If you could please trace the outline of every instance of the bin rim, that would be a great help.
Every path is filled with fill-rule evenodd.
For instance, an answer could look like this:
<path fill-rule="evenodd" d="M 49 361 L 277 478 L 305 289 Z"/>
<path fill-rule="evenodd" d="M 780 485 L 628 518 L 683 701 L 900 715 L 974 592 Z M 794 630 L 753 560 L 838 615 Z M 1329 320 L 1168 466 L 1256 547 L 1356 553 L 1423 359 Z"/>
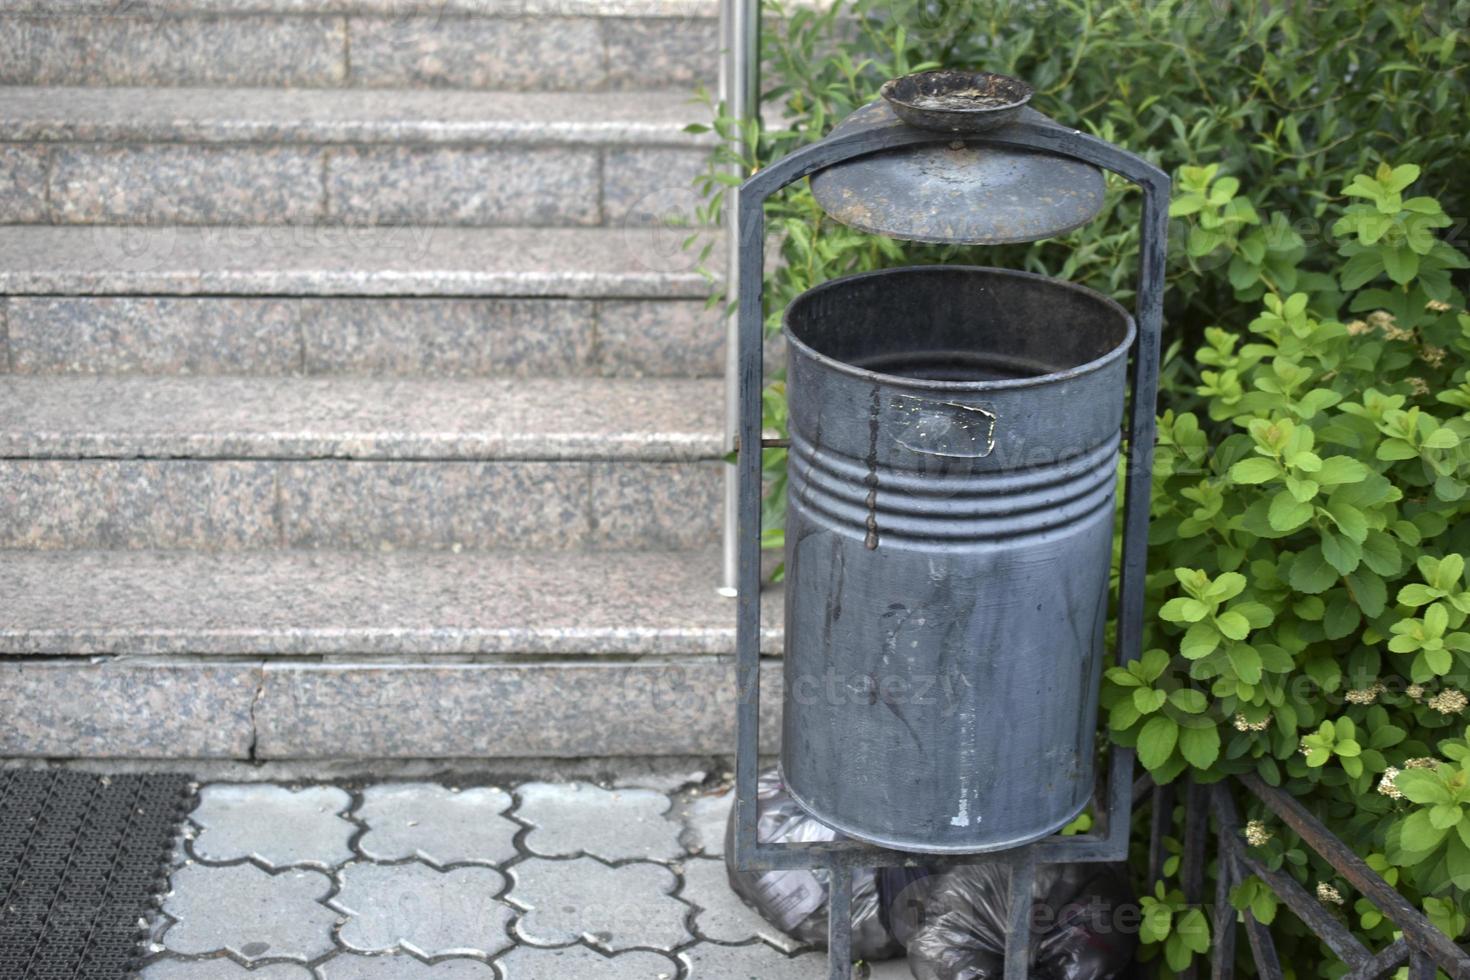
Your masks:
<path fill-rule="evenodd" d="M 827 368 L 860 379 L 892 386 L 933 392 L 976 393 L 1022 389 L 1070 380 L 1100 371 L 1128 354 L 1138 336 L 1134 317 L 1117 301 L 1091 288 L 1066 280 L 1025 271 L 993 266 L 928 264 L 888 268 L 850 274 L 828 280 L 802 292 L 790 302 L 782 313 L 782 334 L 786 342 L 807 357 Z M 1099 357 L 1068 369 L 1022 378 L 975 381 L 952 381 L 920 379 L 862 368 L 819 351 L 796 336 L 790 325 L 792 309 L 815 294 L 869 278 L 936 272 L 983 273 L 1028 280 L 1075 293 L 1097 303 L 1122 317 L 1125 327 L 1123 339 Z"/>

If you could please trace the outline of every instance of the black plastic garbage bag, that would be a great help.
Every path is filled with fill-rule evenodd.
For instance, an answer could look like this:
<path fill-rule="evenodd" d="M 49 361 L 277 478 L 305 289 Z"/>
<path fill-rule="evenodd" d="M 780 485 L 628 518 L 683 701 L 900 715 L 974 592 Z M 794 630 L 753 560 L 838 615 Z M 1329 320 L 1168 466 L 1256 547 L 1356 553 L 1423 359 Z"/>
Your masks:
<path fill-rule="evenodd" d="M 1000 980 L 1004 971 L 1005 924 L 1008 918 L 1009 869 L 1002 864 L 959 865 L 927 877 L 908 869 L 885 869 L 881 872 L 880 905 L 885 908 L 885 919 L 896 938 L 907 945 L 910 970 L 917 980 Z M 1136 919 L 1119 914 L 1136 901 L 1122 866 L 1098 864 L 1038 865 L 1034 887 L 1029 975 L 1036 980 L 1109 980 L 1129 975 L 1137 942 Z"/>
<path fill-rule="evenodd" d="M 765 872 L 742 872 L 733 867 L 734 812 L 733 807 L 726 830 L 725 854 L 730 885 L 741 898 L 781 930 L 806 943 L 825 946 L 827 938 L 828 873 L 824 870 L 785 870 Z M 838 839 L 841 835 L 805 813 L 786 791 L 777 770 L 769 770 L 758 777 L 758 838 L 765 842 L 823 842 Z M 853 920 L 852 950 L 854 959 L 876 961 L 902 955 L 904 949 L 892 937 L 880 914 L 876 869 L 864 869 L 853 872 L 852 916 Z"/>

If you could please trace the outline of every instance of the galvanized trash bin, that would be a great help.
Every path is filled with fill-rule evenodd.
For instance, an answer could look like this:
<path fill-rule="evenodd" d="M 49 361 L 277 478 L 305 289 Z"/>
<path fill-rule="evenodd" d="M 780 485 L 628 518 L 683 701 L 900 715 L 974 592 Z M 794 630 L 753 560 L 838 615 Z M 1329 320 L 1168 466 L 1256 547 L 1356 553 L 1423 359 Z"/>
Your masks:
<path fill-rule="evenodd" d="M 1029 976 L 1030 903 L 1037 865 L 1119 861 L 1128 854 L 1133 750 L 1113 746 L 1104 779 L 1094 779 L 1094 729 L 1114 566 L 1118 576 L 1111 653 L 1124 665 L 1140 655 L 1169 190 L 1169 177 L 1148 161 L 1033 111 L 1025 82 L 977 71 L 934 71 L 894 80 L 823 139 L 795 150 L 744 180 L 736 197 L 737 307 L 735 480 L 737 741 L 733 863 L 740 870 L 829 869 L 829 976 L 851 977 L 851 869 L 920 866 L 941 853 L 947 863 L 1006 867 L 1005 980 Z M 774 444 L 762 431 L 766 201 L 806 177 L 814 199 L 827 216 L 861 231 L 909 241 L 992 245 L 1049 239 L 1083 225 L 1104 211 L 1104 169 L 1142 190 L 1134 318 L 1110 300 L 1076 285 L 1020 272 L 957 266 L 900 268 L 835 280 L 809 290 L 787 306 L 789 445 L 781 763 L 787 787 L 802 807 L 846 836 L 826 843 L 763 841 L 759 836 L 762 646 L 761 570 L 763 449 Z M 1092 827 L 1080 834 L 1049 837 L 1091 802 Z M 1112 561 L 1115 485 L 1124 487 L 1120 556 Z"/>
<path fill-rule="evenodd" d="M 1050 834 L 1073 819 L 1092 797 L 1094 742 L 1128 350 L 1134 339 L 1133 319 L 1117 303 L 1083 287 L 1026 273 L 984 267 L 905 267 L 826 282 L 798 297 L 785 312 L 791 440 L 786 541 L 786 622 L 782 768 L 792 796 L 818 820 L 859 839 L 912 853 L 975 852 L 1013 847 Z"/>

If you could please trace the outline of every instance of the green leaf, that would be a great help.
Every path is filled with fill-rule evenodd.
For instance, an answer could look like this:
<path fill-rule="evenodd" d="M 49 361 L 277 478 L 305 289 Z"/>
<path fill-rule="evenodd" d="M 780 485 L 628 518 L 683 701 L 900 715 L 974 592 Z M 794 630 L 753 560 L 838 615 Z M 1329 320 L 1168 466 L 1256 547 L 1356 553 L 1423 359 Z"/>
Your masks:
<path fill-rule="evenodd" d="M 1138 688 L 1133 691 L 1132 699 L 1135 706 L 1141 715 L 1151 714 L 1163 706 L 1168 697 L 1166 692 L 1150 688 Z"/>
<path fill-rule="evenodd" d="M 1339 573 L 1325 558 L 1321 547 L 1315 545 L 1297 554 L 1292 563 L 1288 578 L 1289 584 L 1297 591 L 1312 594 L 1321 593 L 1338 581 Z"/>
<path fill-rule="evenodd" d="M 1249 620 L 1243 615 L 1236 611 L 1228 611 L 1215 616 L 1215 623 L 1221 634 L 1232 640 L 1244 640 L 1249 633 L 1251 628 Z"/>
<path fill-rule="evenodd" d="M 1181 688 L 1169 693 L 1168 700 L 1172 705 L 1180 710 L 1190 714 L 1198 714 L 1204 712 L 1208 706 L 1208 700 L 1202 692 L 1189 688 Z"/>
<path fill-rule="evenodd" d="M 1323 620 L 1323 631 L 1327 639 L 1340 639 L 1349 635 L 1357 628 L 1361 618 L 1359 608 L 1349 601 L 1336 601 L 1329 606 Z"/>
<path fill-rule="evenodd" d="M 1166 716 L 1159 715 L 1150 719 L 1139 733 L 1137 744 L 1137 750 L 1140 763 L 1150 770 L 1161 768 L 1168 760 L 1177 743 L 1179 732 L 1177 724 Z"/>
<path fill-rule="evenodd" d="M 1314 508 L 1309 504 L 1298 501 L 1287 491 L 1282 490 L 1272 498 L 1268 514 L 1268 520 L 1272 528 L 1279 531 L 1290 531 L 1299 527 L 1311 518 Z"/>
<path fill-rule="evenodd" d="M 1403 847 L 1410 852 L 1426 853 L 1437 847 L 1444 839 L 1446 831 L 1432 825 L 1428 810 L 1417 810 L 1404 820 L 1400 826 L 1400 840 Z"/>
<path fill-rule="evenodd" d="M 1230 470 L 1231 479 L 1238 483 L 1245 484 L 1261 484 L 1280 477 L 1282 473 L 1280 466 L 1275 461 L 1262 457 L 1253 457 L 1235 463 Z"/>
<path fill-rule="evenodd" d="M 1360 568 L 1347 576 L 1346 581 L 1363 613 L 1372 619 L 1381 615 L 1386 607 L 1387 591 L 1383 578 L 1364 568 Z"/>
<path fill-rule="evenodd" d="M 1177 597 L 1165 603 L 1159 612 L 1160 617 L 1169 622 L 1195 623 L 1201 620 L 1211 612 L 1210 607 L 1201 601 L 1188 597 Z"/>
<path fill-rule="evenodd" d="M 1333 485 L 1362 482 L 1371 472 L 1366 465 L 1348 456 L 1338 455 L 1325 458 L 1321 468 L 1315 476 L 1318 482 L 1325 485 Z"/>
<path fill-rule="evenodd" d="M 1232 643 L 1227 649 L 1227 656 L 1238 678 L 1248 684 L 1254 684 L 1259 683 L 1262 673 L 1262 662 L 1259 653 L 1249 645 L 1241 643 Z"/>
<path fill-rule="evenodd" d="M 1221 742 L 1218 728 L 1212 725 L 1201 728 L 1181 728 L 1178 735 L 1178 746 L 1181 754 L 1194 768 L 1207 769 L 1214 765 L 1220 754 Z"/>
<path fill-rule="evenodd" d="M 1404 797 L 1414 803 L 1427 805 L 1451 802 L 1452 798 L 1438 774 L 1430 770 L 1420 769 L 1405 769 L 1394 780 L 1394 785 L 1402 792 Z"/>
<path fill-rule="evenodd" d="M 1219 646 L 1220 634 L 1213 624 L 1208 622 L 1200 622 L 1190 627 L 1181 641 L 1180 652 L 1187 659 L 1196 660 L 1209 655 Z"/>

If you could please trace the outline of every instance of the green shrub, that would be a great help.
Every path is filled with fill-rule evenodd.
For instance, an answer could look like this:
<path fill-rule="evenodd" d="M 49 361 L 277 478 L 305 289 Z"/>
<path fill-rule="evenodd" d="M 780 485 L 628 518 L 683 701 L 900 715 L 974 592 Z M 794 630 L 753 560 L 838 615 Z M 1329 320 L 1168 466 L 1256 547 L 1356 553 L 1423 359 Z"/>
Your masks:
<path fill-rule="evenodd" d="M 1189 772 L 1206 781 L 1249 772 L 1303 800 L 1442 926 L 1464 930 L 1470 874 L 1470 776 L 1460 769 L 1470 753 L 1463 740 L 1470 675 L 1470 585 L 1463 556 L 1470 555 L 1470 404 L 1470 317 L 1448 274 L 1470 263 L 1433 233 L 1451 223 L 1433 197 L 1404 197 L 1419 168 L 1383 166 L 1341 190 L 1352 201 L 1333 227 L 1342 238 L 1337 290 L 1283 295 L 1266 282 L 1263 307 L 1244 330 L 1210 326 L 1198 354 L 1200 410 L 1162 414 L 1154 483 L 1151 537 L 1146 657 L 1127 669 L 1109 669 L 1103 697 L 1111 732 L 1161 781 Z M 1259 812 L 1262 859 L 1339 898 L 1348 887 Z M 1377 940 L 1391 939 L 1391 927 L 1364 901 L 1356 909 L 1356 928 Z M 1253 881 L 1237 892 L 1239 903 L 1274 907 Z M 1340 293 L 1361 319 L 1335 319 Z M 1198 178 L 1206 194 L 1222 181 L 1211 172 Z"/>
<path fill-rule="evenodd" d="M 1470 690 L 1470 494 L 1470 323 L 1455 277 L 1467 262 L 1454 247 L 1470 211 L 1470 148 L 1463 34 L 1470 3 L 1306 3 L 854 1 L 821 12 L 769 3 L 763 53 L 767 102 L 784 112 L 784 125 L 750 138 L 749 170 L 820 137 L 892 76 L 938 64 L 1002 70 L 1033 82 L 1041 111 L 1143 154 L 1176 176 L 1166 314 L 1166 352 L 1153 506 L 1145 657 L 1108 675 L 1104 695 L 1109 730 L 1161 780 L 1251 772 L 1299 797 L 1449 935 L 1460 937 L 1470 923 L 1470 740 L 1465 693 Z M 831 276 L 905 263 L 963 261 L 1006 265 L 1070 278 L 1126 300 L 1137 264 L 1138 194 L 1113 182 L 1100 219 L 1058 240 L 988 250 L 919 246 L 862 235 L 826 220 L 802 182 L 768 204 L 768 225 L 782 252 L 766 283 L 768 330 L 794 295 Z M 1292 833 L 1258 808 L 1248 811 L 1247 842 L 1260 861 L 1294 875 L 1375 947 L 1390 939 L 1393 928 Z M 1209 946 L 1209 923 L 1179 892 L 1176 853 L 1144 908 L 1145 954 L 1169 977 Z M 1272 926 L 1290 976 L 1339 976 L 1345 969 L 1252 877 L 1233 890 L 1232 901 Z M 767 544 L 780 544 L 784 453 L 768 455 Z M 718 150 L 704 185 L 707 219 L 719 216 L 729 150 Z M 768 425 L 783 428 L 780 379 L 766 398 Z"/>

